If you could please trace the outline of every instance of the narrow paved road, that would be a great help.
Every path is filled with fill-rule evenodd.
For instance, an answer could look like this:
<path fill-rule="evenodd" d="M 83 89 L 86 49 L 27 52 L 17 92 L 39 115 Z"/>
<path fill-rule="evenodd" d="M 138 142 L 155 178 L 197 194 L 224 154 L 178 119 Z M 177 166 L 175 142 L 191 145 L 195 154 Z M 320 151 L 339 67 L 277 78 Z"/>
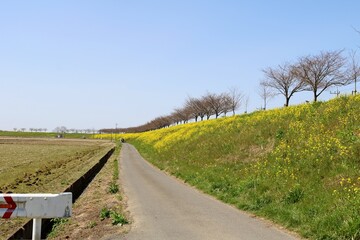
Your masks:
<path fill-rule="evenodd" d="M 130 211 L 134 221 L 131 231 L 126 235 L 121 238 L 125 240 L 165 240 L 176 239 L 195 240 L 199 239 L 203 240 L 220 239 L 228 240 L 232 239 L 241 240 L 263 239 L 270 240 L 281 240 L 296 239 L 296 238 L 280 230 L 275 228 L 270 224 L 251 217 L 234 208 L 212 198 L 188 186 L 156 169 L 144 160 L 133 146 L 128 144 L 123 144 L 121 152 L 121 173 L 124 190 L 128 198 L 129 211 Z"/>

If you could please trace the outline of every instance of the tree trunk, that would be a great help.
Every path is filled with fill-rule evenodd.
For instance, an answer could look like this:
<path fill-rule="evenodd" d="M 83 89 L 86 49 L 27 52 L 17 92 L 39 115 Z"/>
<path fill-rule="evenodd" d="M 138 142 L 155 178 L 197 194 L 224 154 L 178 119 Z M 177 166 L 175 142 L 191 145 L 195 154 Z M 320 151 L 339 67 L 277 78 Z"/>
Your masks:
<path fill-rule="evenodd" d="M 290 97 L 286 97 L 286 100 L 285 107 L 288 107 L 289 105 L 289 103 Z"/>
<path fill-rule="evenodd" d="M 318 102 L 317 101 L 318 96 L 315 90 L 314 92 L 314 102 Z"/>

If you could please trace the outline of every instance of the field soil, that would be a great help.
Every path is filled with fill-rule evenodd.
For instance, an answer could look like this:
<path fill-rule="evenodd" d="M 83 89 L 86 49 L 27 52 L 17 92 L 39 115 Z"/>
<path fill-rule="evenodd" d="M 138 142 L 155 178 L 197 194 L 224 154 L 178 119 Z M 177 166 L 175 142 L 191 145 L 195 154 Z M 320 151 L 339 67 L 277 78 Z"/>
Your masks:
<path fill-rule="evenodd" d="M 64 139 L 11 138 L 7 137 L 0 137 L 0 192 L 5 193 L 57 193 L 62 192 L 72 183 L 98 162 L 101 157 L 115 145 L 108 141 L 86 140 Z M 0 239 L 5 239 L 17 229 L 23 225 L 29 219 L 17 218 L 8 220 L 0 219 Z"/>

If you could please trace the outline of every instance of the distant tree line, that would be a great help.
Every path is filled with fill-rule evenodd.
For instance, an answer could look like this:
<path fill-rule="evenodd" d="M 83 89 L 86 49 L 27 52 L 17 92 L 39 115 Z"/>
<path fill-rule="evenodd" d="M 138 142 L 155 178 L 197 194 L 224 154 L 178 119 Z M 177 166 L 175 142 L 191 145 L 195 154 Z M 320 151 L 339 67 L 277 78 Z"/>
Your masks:
<path fill-rule="evenodd" d="M 59 126 L 61 127 L 56 127 L 53 131 L 53 132 L 60 133 L 81 133 L 92 134 L 90 133 L 94 134 L 99 132 L 98 130 L 92 129 L 77 129 L 73 128 L 69 129 L 64 126 Z"/>
<path fill-rule="evenodd" d="M 29 131 L 32 132 L 46 132 L 47 130 L 47 128 L 29 128 Z"/>
<path fill-rule="evenodd" d="M 189 97 L 188 98 L 183 106 L 179 108 L 175 108 L 171 114 L 166 116 L 160 116 L 145 124 L 140 126 L 127 128 L 107 129 L 101 129 L 100 132 L 107 133 L 119 133 L 142 132 L 172 126 L 170 125 L 175 125 L 187 123 L 192 120 L 196 122 L 210 119 L 212 116 L 216 118 L 222 115 L 227 116 L 225 115 L 230 114 L 235 115 L 236 110 L 240 108 L 243 98 L 243 94 L 234 87 L 227 92 L 219 94 L 213 93 L 208 93 L 203 96 L 199 98 Z"/>
<path fill-rule="evenodd" d="M 92 134 L 97 133 L 100 131 L 93 129 L 77 129 L 73 128 L 69 129 L 64 126 L 59 126 L 61 127 L 56 127 L 53 131 L 53 132 L 60 133 L 85 133 L 89 134 L 94 133 Z M 47 132 L 48 129 L 46 128 L 31 128 L 27 129 L 31 132 Z M 26 132 L 27 130 L 26 128 L 13 128 L 13 131 L 16 132 Z"/>

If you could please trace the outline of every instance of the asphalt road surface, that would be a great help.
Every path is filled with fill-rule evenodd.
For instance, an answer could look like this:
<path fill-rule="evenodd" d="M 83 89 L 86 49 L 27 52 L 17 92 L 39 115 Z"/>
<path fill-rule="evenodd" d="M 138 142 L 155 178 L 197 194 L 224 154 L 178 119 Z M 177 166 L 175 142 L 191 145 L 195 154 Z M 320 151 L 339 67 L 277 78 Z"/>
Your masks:
<path fill-rule="evenodd" d="M 255 218 L 200 192 L 193 188 L 162 172 L 151 165 L 143 159 L 132 145 L 128 144 L 123 144 L 121 152 L 121 159 L 120 161 L 122 181 L 125 194 L 128 198 L 128 209 L 132 215 L 133 221 L 131 229 L 129 233 L 120 238 L 126 240 L 167 240 L 176 239 L 195 240 L 199 239 L 204 240 L 228 240 L 232 239 L 241 240 L 281 240 L 298 239 L 282 230 L 276 228 L 269 223 Z"/>

